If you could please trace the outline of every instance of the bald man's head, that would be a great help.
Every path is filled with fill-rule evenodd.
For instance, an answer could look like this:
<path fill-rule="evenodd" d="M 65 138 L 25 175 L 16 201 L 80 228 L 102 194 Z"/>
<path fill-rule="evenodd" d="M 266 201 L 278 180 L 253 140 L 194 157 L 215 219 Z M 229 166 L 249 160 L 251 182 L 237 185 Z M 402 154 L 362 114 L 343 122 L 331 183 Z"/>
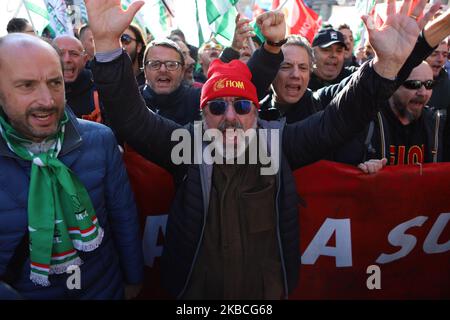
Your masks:
<path fill-rule="evenodd" d="M 11 52 L 15 52 L 15 50 L 24 51 L 26 52 L 28 48 L 41 48 L 42 50 L 46 50 L 51 54 L 55 55 L 58 59 L 60 61 L 57 51 L 50 44 L 43 40 L 38 37 L 33 36 L 25 33 L 12 33 L 0 38 L 0 69 L 3 63 L 8 63 L 11 56 Z"/>
<path fill-rule="evenodd" d="M 51 45 L 36 37 L 15 32 L 0 39 L 0 105 L 6 115 L 6 120 L 24 137 L 34 141 L 40 141 L 54 134 L 58 129 L 60 120 L 64 112 L 65 98 L 63 75 L 60 60 L 56 51 Z"/>
<path fill-rule="evenodd" d="M 78 77 L 80 73 L 84 70 L 88 57 L 86 54 L 81 41 L 76 38 L 72 36 L 67 35 L 63 35 L 58 37 L 54 39 L 52 43 L 58 50 L 63 63 L 64 77 L 65 82 L 68 83 L 74 82 Z"/>

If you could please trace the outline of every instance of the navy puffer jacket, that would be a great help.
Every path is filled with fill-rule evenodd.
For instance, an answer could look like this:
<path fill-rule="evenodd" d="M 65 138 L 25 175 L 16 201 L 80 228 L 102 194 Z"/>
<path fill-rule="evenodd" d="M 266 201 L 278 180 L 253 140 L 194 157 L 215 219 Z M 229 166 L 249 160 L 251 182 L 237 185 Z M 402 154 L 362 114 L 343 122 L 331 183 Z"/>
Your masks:
<path fill-rule="evenodd" d="M 68 290 L 66 283 L 71 274 L 51 275 L 49 279 L 52 285 L 48 287 L 37 286 L 29 280 L 30 270 L 29 258 L 27 258 L 22 269 L 17 270 L 18 274 L 17 280 L 11 285 L 26 299 L 123 299 L 124 283 L 135 284 L 141 283 L 143 279 L 143 258 L 139 235 L 137 212 L 125 169 L 114 135 L 108 127 L 93 122 L 76 119 L 72 114 L 66 128 L 64 143 L 58 158 L 75 173 L 87 189 L 95 209 L 100 224 L 105 230 L 104 238 L 100 247 L 91 252 L 79 254 L 84 263 L 80 268 L 81 289 Z M 3 139 L 0 140 L 0 278 L 4 275 L 7 265 L 28 229 L 27 218 L 27 205 L 31 163 L 20 159 L 8 149 Z"/>

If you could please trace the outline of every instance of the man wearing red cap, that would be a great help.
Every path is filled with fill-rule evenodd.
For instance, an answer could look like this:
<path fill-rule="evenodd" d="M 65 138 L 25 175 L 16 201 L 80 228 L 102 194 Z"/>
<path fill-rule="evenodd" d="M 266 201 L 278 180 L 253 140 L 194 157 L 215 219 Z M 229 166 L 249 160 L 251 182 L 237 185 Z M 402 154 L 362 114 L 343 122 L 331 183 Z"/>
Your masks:
<path fill-rule="evenodd" d="M 174 136 L 202 137 L 203 127 L 197 124 L 183 127 L 150 112 L 140 98 L 133 77 L 130 60 L 121 53 L 118 43 L 120 34 L 144 2 L 135 1 L 126 13 L 121 10 L 119 0 L 86 0 L 89 17 L 95 17 L 91 25 L 98 51 L 94 65 L 94 78 L 113 126 L 135 150 L 173 174 L 177 190 L 168 218 L 164 250 L 161 260 L 162 281 L 167 290 L 176 297 L 186 299 L 271 299 L 286 298 L 298 284 L 299 247 L 298 200 L 292 170 L 320 159 L 332 149 L 341 145 L 363 129 L 376 112 L 379 101 L 389 98 L 396 88 L 395 77 L 413 48 L 420 31 L 432 15 L 427 14 L 417 21 L 406 14 L 411 2 L 406 1 L 397 14 L 394 1 L 388 1 L 388 17 L 382 28 L 376 28 L 366 15 L 363 19 L 378 57 L 358 71 L 338 98 L 331 102 L 324 112 L 320 112 L 302 122 L 286 125 L 282 122 L 269 122 L 256 119 L 258 103 L 247 66 L 238 62 L 224 64 L 218 61 L 212 65 L 208 79 L 202 90 L 201 104 L 206 131 L 215 130 L 214 136 L 218 137 L 225 132 L 226 143 L 236 143 L 235 138 L 229 139 L 228 128 L 232 131 L 252 129 L 272 135 L 278 136 L 280 140 L 266 139 L 265 143 L 258 143 L 258 149 L 264 149 L 281 164 L 273 174 L 262 174 L 263 162 L 236 164 L 211 163 L 207 161 L 209 144 L 193 142 L 194 148 L 187 161 L 175 163 L 173 157 L 177 142 Z M 266 31 L 266 42 L 263 46 L 274 53 L 279 53 L 285 34 L 284 16 L 277 12 L 268 12 L 256 18 L 260 28 Z M 411 11 L 414 16 L 420 16 L 427 0 L 421 0 Z M 250 145 L 246 152 L 252 157 Z"/>

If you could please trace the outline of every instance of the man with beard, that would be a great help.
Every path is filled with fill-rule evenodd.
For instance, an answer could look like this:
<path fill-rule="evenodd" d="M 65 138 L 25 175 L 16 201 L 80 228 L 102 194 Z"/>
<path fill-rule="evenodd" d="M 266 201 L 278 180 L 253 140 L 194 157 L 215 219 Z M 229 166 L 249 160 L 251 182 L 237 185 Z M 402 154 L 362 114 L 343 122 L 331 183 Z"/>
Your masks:
<path fill-rule="evenodd" d="M 219 137 L 225 133 L 216 129 L 243 127 L 245 131 L 256 128 L 262 136 L 280 138 L 269 144 L 262 138 L 260 148 L 272 152 L 270 160 L 279 161 L 280 169 L 266 175 L 262 174 L 263 163 L 206 163 L 208 144 L 198 143 L 198 137 L 203 135 L 202 126 L 190 125 L 183 127 L 151 112 L 146 108 L 133 81 L 130 61 L 118 46 L 118 38 L 144 2 L 136 0 L 126 12 L 122 11 L 118 0 L 85 0 L 98 51 L 93 69 L 95 78 L 113 125 L 137 151 L 148 159 L 167 169 L 173 175 L 177 190 L 168 218 L 161 264 L 163 284 L 170 293 L 179 298 L 202 299 L 284 299 L 298 285 L 299 251 L 298 197 L 292 171 L 322 158 L 326 153 L 342 144 L 363 129 L 377 111 L 379 101 L 387 100 L 397 88 L 395 78 L 415 45 L 419 33 L 431 16 L 429 12 L 417 21 L 406 13 L 420 17 L 427 0 L 422 0 L 413 8 L 409 8 L 411 1 L 405 1 L 397 14 L 395 1 L 388 1 L 386 23 L 377 29 L 367 15 L 363 18 L 377 58 L 361 67 L 343 90 L 340 99 L 333 99 L 328 107 L 305 121 L 287 125 L 283 122 L 269 122 L 257 119 L 258 100 L 255 87 L 250 80 L 250 72 L 242 62 L 236 60 L 226 65 L 219 60 L 212 62 L 208 80 L 202 88 L 201 105 L 204 118 L 203 122 L 208 130 L 215 130 Z M 267 39 L 263 47 L 275 53 L 284 42 L 286 28 L 284 16 L 281 12 L 267 12 L 257 17 L 257 23 Z M 175 162 L 173 152 L 179 141 L 173 141 L 174 134 L 186 138 L 188 145 L 193 141 L 194 148 L 185 162 Z M 282 59 L 275 65 L 271 65 L 274 77 Z"/>
<path fill-rule="evenodd" d="M 139 27 L 133 24 L 130 24 L 120 37 L 121 44 L 128 54 L 133 64 L 133 71 L 138 85 L 145 85 L 145 76 L 143 70 L 143 59 L 144 53 L 146 49 L 146 45 L 143 34 Z"/>
<path fill-rule="evenodd" d="M 95 89 L 91 71 L 85 68 L 86 63 L 88 60 L 88 56 L 85 51 L 80 40 L 72 36 L 67 35 L 63 35 L 53 39 L 53 45 L 58 49 L 63 65 L 65 90 L 67 103 L 77 117 L 98 122 L 102 122 L 100 103 L 97 91 Z"/>
<path fill-rule="evenodd" d="M 444 138 L 445 118 L 441 111 L 430 108 L 427 104 L 432 94 L 434 84 L 432 68 L 425 62 L 423 62 L 413 70 L 408 77 L 389 99 L 380 104 L 380 111 L 365 131 L 361 133 L 359 137 L 348 143 L 334 154 L 333 160 L 356 165 L 368 159 L 386 159 L 388 165 L 411 165 L 444 161 L 446 149 Z"/>
<path fill-rule="evenodd" d="M 200 101 L 200 89 L 188 85 L 183 82 L 186 70 L 189 66 L 189 60 L 185 61 L 185 56 L 178 44 L 169 39 L 164 39 L 159 41 L 155 40 L 148 45 L 144 55 L 144 70 L 146 82 L 145 85 L 140 87 L 141 93 L 146 103 L 147 107 L 156 113 L 164 117 L 183 125 L 200 119 L 199 107 Z M 188 54 L 188 59 L 193 60 Z"/>
<path fill-rule="evenodd" d="M 23 34 L 11 34 L 0 39 L 0 244 L 0 287 L 5 288 L 1 283 L 7 283 L 9 293 L 0 290 L 0 300 L 11 295 L 11 286 L 25 299 L 122 299 L 136 296 L 143 278 L 143 257 L 139 240 L 139 229 L 136 209 L 122 158 L 111 130 L 103 125 L 78 119 L 65 110 L 64 81 L 60 58 L 54 48 L 39 38 Z M 73 274 L 79 274 L 74 281 Z"/>

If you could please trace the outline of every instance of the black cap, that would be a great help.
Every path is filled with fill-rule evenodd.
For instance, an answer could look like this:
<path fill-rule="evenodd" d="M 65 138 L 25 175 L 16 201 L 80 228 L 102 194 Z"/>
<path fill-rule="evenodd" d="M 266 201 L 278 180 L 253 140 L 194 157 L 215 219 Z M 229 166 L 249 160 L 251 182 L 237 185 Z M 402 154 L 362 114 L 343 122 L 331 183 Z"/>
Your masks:
<path fill-rule="evenodd" d="M 318 46 L 322 48 L 325 48 L 330 46 L 336 43 L 340 43 L 341 44 L 346 48 L 344 37 L 342 33 L 336 30 L 329 28 L 327 29 L 323 29 L 318 32 L 314 37 L 312 45 L 313 47 Z"/>

